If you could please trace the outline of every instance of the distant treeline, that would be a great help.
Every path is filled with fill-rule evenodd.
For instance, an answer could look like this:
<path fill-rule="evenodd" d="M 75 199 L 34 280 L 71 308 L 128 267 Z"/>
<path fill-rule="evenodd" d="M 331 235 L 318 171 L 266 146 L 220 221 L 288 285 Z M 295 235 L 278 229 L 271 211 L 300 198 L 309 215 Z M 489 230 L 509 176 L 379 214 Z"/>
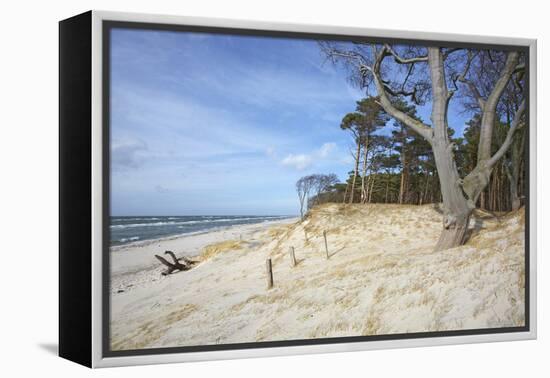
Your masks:
<path fill-rule="evenodd" d="M 357 102 L 356 112 L 345 115 L 340 125 L 341 129 L 352 136 L 354 144 L 350 152 L 353 158 L 353 163 L 345 182 L 339 182 L 335 174 L 316 174 L 302 177 L 297 183 L 297 189 L 300 200 L 302 211 L 321 203 L 331 202 L 346 203 L 391 203 L 420 205 L 430 203 L 438 203 L 442 201 L 440 182 L 431 146 L 426 140 L 398 121 L 390 119 L 379 105 L 377 97 L 370 97 Z M 491 211 L 504 212 L 519 208 L 525 196 L 525 126 L 515 133 L 513 142 L 509 150 L 493 169 L 488 184 L 479 197 L 476 206 Z M 462 178 L 476 167 L 481 116 L 475 113 L 466 125 L 462 137 L 454 137 L 454 129 L 448 128 L 448 134 L 453 143 L 452 148 L 458 170 Z M 493 155 L 507 136 L 511 121 L 509 115 L 504 122 L 496 120 L 492 150 Z M 397 98 L 393 105 L 415 119 L 419 119 L 415 107 Z M 380 130 L 387 125 L 392 125 L 391 133 L 380 134 Z"/>

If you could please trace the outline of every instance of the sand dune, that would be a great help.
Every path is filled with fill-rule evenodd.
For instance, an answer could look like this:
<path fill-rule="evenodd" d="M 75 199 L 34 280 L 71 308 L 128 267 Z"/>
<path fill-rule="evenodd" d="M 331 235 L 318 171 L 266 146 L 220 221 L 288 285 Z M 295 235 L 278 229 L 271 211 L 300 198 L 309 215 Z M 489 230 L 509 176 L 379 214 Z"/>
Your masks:
<path fill-rule="evenodd" d="M 442 252 L 432 252 L 441 227 L 441 216 L 432 206 L 366 205 L 344 205 L 330 204 L 315 208 L 304 222 L 298 222 L 245 226 L 215 237 L 203 237 L 202 241 L 184 240 L 171 245 L 177 255 L 203 253 L 200 264 L 192 270 L 161 277 L 161 268 L 152 256 L 163 246 L 142 246 L 136 250 L 112 251 L 113 278 L 112 285 L 112 349 L 117 350 L 143 348 L 315 338 L 517 326 L 524 325 L 524 210 L 498 219 L 478 214 L 471 222 L 472 236 L 467 245 Z M 265 258 L 273 260 L 274 288 L 266 290 Z M 290 246 L 295 248 L 298 265 L 292 269 L 288 256 Z M 323 231 L 327 231 L 330 259 L 325 256 Z M 139 263 L 131 263 L 134 252 Z"/>

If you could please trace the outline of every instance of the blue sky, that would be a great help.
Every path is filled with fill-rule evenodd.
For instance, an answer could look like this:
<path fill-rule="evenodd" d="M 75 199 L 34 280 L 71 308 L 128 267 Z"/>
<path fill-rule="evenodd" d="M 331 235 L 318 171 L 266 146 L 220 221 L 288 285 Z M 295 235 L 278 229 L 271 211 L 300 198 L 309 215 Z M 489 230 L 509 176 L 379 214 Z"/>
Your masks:
<path fill-rule="evenodd" d="M 339 128 L 340 121 L 345 114 L 354 110 L 356 101 L 364 95 L 348 83 L 345 73 L 324 60 L 315 41 L 305 40 L 157 31 L 114 29 L 112 33 L 111 62 L 111 214 L 119 215 L 292 215 L 299 211 L 294 185 L 297 179 L 309 173 L 336 173 L 342 181 L 353 163 L 349 150 L 352 144 L 351 136 Z M 451 109 L 449 122 L 461 133 L 465 118 Z M 429 120 L 428 106 L 418 110 L 423 119 Z"/>

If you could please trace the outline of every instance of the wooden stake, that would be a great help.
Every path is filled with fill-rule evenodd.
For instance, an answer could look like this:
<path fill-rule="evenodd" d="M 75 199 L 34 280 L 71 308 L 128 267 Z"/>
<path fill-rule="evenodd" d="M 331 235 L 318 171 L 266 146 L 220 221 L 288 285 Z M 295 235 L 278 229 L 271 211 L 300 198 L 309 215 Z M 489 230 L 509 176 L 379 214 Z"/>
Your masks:
<path fill-rule="evenodd" d="M 294 247 L 291 246 L 289 250 L 290 261 L 290 265 L 291 267 L 295 267 L 296 266 L 296 262 L 295 255 Z"/>
<path fill-rule="evenodd" d="M 271 259 L 267 259 L 266 262 L 266 266 L 267 284 L 267 289 L 271 289 L 273 286 L 273 281 L 272 264 Z"/>
<path fill-rule="evenodd" d="M 326 254 L 326 258 L 329 259 L 329 253 L 327 240 L 326 231 L 323 231 L 323 233 L 325 245 Z"/>

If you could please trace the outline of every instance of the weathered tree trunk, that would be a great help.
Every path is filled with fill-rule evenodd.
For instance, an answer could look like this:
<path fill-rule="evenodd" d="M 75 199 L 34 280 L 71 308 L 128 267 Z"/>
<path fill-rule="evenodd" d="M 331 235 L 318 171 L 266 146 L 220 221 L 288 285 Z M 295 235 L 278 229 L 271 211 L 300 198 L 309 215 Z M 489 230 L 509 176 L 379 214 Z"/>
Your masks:
<path fill-rule="evenodd" d="M 516 184 L 514 185 L 512 184 L 513 180 L 511 180 L 510 189 L 510 193 L 511 207 L 512 211 L 518 211 L 521 205 L 521 201 L 518 193 L 517 186 L 517 179 L 514 180 L 516 180 Z"/>
<path fill-rule="evenodd" d="M 486 195 L 485 191 L 482 191 L 480 194 L 480 208 L 482 209 L 486 209 Z"/>
<path fill-rule="evenodd" d="M 443 218 L 443 229 L 435 248 L 436 251 L 452 248 L 463 244 L 466 239 L 470 215 L 473 209 L 469 204 L 460 186 L 460 182 L 453 156 L 449 149 L 452 149 L 452 145 L 440 137 L 435 136 L 433 147 L 434 156 L 440 181 L 444 215 Z"/>
<path fill-rule="evenodd" d="M 511 206 L 511 210 L 515 211 L 519 209 L 521 205 L 521 200 L 519 194 L 518 188 L 519 178 L 519 168 L 520 162 L 514 162 L 512 158 L 511 165 L 512 165 L 509 169 L 506 165 L 506 174 L 509 181 L 509 193 Z M 515 166 L 516 163 L 518 167 Z"/>
<path fill-rule="evenodd" d="M 513 51 L 508 53 L 505 65 L 498 80 L 486 100 L 480 100 L 480 106 L 482 111 L 482 115 L 477 162 L 476 167 L 463 179 L 463 188 L 472 205 L 476 203 L 480 195 L 485 189 L 489 183 L 492 170 L 496 164 L 502 157 L 510 147 L 515 132 L 521 124 L 521 118 L 525 110 L 525 101 L 522 101 L 516 112 L 510 128 L 503 143 L 494 155 L 491 156 L 492 137 L 495 121 L 497 104 L 518 63 L 519 57 L 519 53 Z"/>
<path fill-rule="evenodd" d="M 367 197 L 366 182 L 367 163 L 368 155 L 369 142 L 369 138 L 367 135 L 365 142 L 363 156 L 362 176 L 361 191 L 361 203 L 363 203 L 367 202 Z"/>
<path fill-rule="evenodd" d="M 402 137 L 401 150 L 401 155 L 402 169 L 400 185 L 399 200 L 399 204 L 403 204 L 406 200 L 408 183 L 408 163 L 406 151 L 406 141 L 405 132 L 403 124 L 401 124 L 401 133 Z"/>
<path fill-rule="evenodd" d="M 365 195 L 365 203 L 369 203 L 370 201 L 370 184 L 372 180 L 372 174 L 368 175 L 368 176 L 366 180 Z"/>
<path fill-rule="evenodd" d="M 370 183 L 370 187 L 368 197 L 368 202 L 371 203 L 372 201 L 372 195 L 374 190 L 374 186 L 376 178 L 376 176 L 373 176 L 371 181 Z"/>
<path fill-rule="evenodd" d="M 344 193 L 343 202 L 345 205 L 346 201 L 349 188 L 349 182 L 346 183 L 346 188 Z"/>
<path fill-rule="evenodd" d="M 521 169 L 523 158 L 525 142 L 525 129 L 523 129 L 518 133 L 516 142 L 512 146 L 510 150 L 510 162 L 509 166 L 505 164 L 506 172 L 509 182 L 509 192 L 512 212 L 519 209 L 521 205 L 521 201 L 518 187 L 520 183 Z"/>
<path fill-rule="evenodd" d="M 422 190 L 419 194 L 419 205 L 422 205 L 424 200 L 427 198 L 428 192 L 428 187 L 430 175 L 429 177 L 429 172 L 426 168 L 426 178 L 423 193 Z"/>
<path fill-rule="evenodd" d="M 449 96 L 445 79 L 444 66 L 444 61 L 440 48 L 430 47 L 428 51 L 428 56 L 432 83 L 433 101 L 431 119 L 434 126 L 434 131 L 431 143 L 440 183 L 444 214 L 443 221 L 443 229 L 435 248 L 436 251 L 443 250 L 461 245 L 465 242 L 466 238 L 470 215 L 474 207 L 469 204 L 460 186 L 461 182 L 454 158 L 454 145 L 450 140 L 448 134 L 447 111 Z"/>
<path fill-rule="evenodd" d="M 357 148 L 355 156 L 355 163 L 354 174 L 352 182 L 350 197 L 350 199 L 349 203 L 353 203 L 356 184 L 356 179 L 358 175 L 359 167 L 360 154 L 361 150 L 361 145 L 360 141 L 357 141 Z"/>

